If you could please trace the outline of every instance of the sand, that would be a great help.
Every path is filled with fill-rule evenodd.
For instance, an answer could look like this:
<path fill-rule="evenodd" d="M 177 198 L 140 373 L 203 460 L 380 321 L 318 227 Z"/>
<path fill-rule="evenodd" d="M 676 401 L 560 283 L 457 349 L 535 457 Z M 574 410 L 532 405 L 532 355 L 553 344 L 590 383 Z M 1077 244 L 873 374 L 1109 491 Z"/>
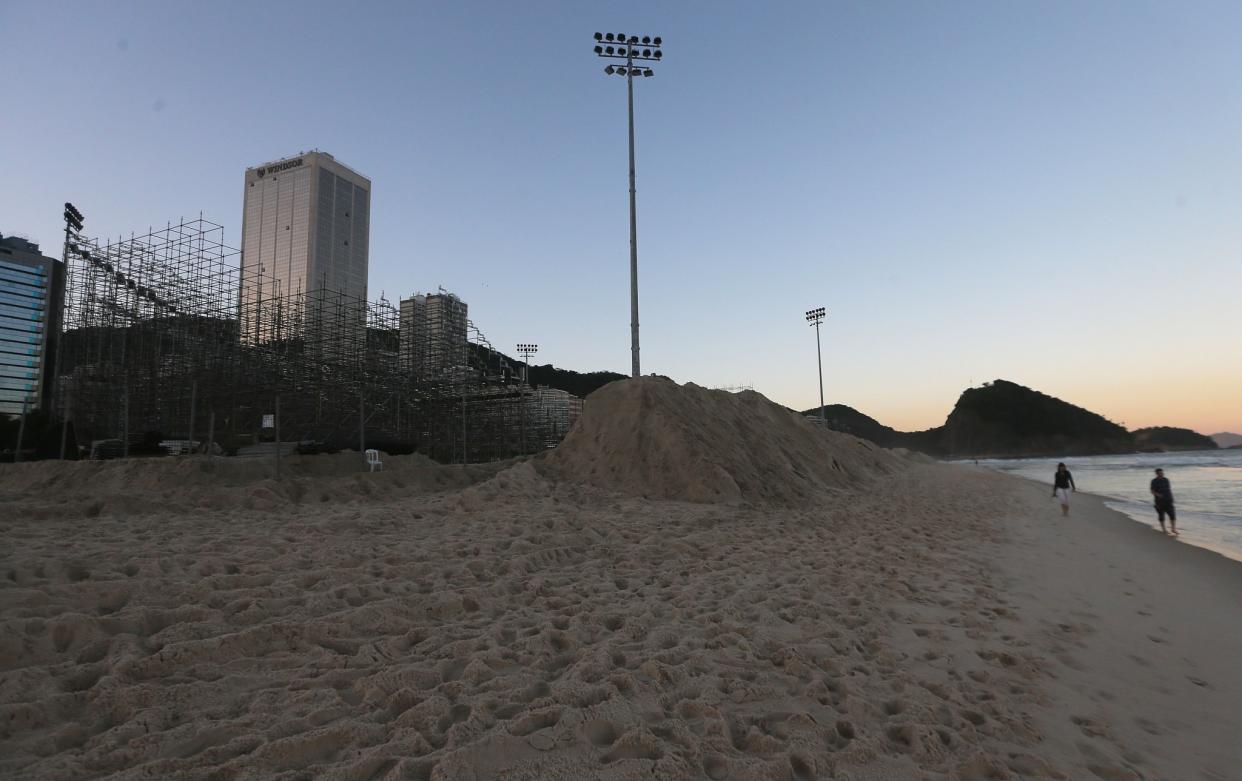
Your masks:
<path fill-rule="evenodd" d="M 0 470 L 0 775 L 6 778 L 369 779 L 957 779 L 1238 779 L 1242 566 L 1158 535 L 1080 494 L 1067 521 L 1038 485 L 964 467 L 928 464 L 780 418 L 764 401 L 643 381 L 602 390 L 562 450 L 542 458 L 487 467 L 441 467 L 413 460 L 376 475 L 352 473 L 357 454 L 306 461 L 301 491 L 231 464 L 215 477 L 192 460 L 122 464 L 19 465 Z M 676 404 L 684 425 L 610 427 L 595 417 L 646 404 Z M 696 433 L 747 405 L 777 421 L 769 442 L 761 426 L 738 438 Z M 114 498 L 87 515 L 80 489 L 64 488 L 69 471 Z M 818 450 L 829 456 L 783 476 L 769 462 L 782 449 L 791 464 Z M 652 448 L 681 452 L 655 469 L 638 457 Z M 180 475 L 194 501 L 178 498 L 170 475 Z"/>
<path fill-rule="evenodd" d="M 440 465 L 421 455 L 384 456 L 382 479 L 373 479 L 356 450 L 329 455 L 283 457 L 279 470 L 272 459 L 232 458 L 141 458 L 95 462 L 36 462 L 0 465 L 0 501 L 17 513 L 34 520 L 94 517 L 105 515 L 139 516 L 158 513 L 163 516 L 205 510 L 238 510 L 261 512 L 297 505 L 383 502 L 443 490 L 461 489 L 492 478 L 513 462 L 465 465 Z"/>
<path fill-rule="evenodd" d="M 585 482 L 642 497 L 773 507 L 806 505 L 845 489 L 855 490 L 878 477 L 900 469 L 905 460 L 869 442 L 850 435 L 819 431 L 809 420 L 775 404 L 753 390 L 733 394 L 652 377 L 636 381 L 611 383 L 592 395 L 589 408 L 563 444 L 550 454 L 541 471 L 563 480 Z"/>

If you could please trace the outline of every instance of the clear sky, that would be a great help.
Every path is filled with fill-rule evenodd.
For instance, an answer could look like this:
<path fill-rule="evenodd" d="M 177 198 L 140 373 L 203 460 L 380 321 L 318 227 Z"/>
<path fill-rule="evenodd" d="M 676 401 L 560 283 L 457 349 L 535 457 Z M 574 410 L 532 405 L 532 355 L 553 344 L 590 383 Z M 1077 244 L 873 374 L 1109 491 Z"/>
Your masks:
<path fill-rule="evenodd" d="M 536 341 L 536 360 L 578 370 L 630 370 L 625 80 L 606 76 L 591 49 L 595 30 L 663 36 L 665 59 L 636 89 L 643 370 L 709 386 L 746 384 L 793 408 L 818 404 L 814 339 L 803 312 L 821 305 L 830 311 L 822 331 L 826 396 L 903 430 L 939 425 L 965 387 L 1002 377 L 1065 399 L 1129 426 L 1171 425 L 1242 432 L 1242 4 L 1235 2 L 534 2 L 0 2 L 0 232 L 28 236 L 59 256 L 61 202 L 72 199 L 87 216 L 87 233 L 113 236 L 202 212 L 239 246 L 244 168 L 317 147 L 373 179 L 370 292 L 390 299 L 443 286 L 468 301 L 472 318 L 497 348 Z"/>

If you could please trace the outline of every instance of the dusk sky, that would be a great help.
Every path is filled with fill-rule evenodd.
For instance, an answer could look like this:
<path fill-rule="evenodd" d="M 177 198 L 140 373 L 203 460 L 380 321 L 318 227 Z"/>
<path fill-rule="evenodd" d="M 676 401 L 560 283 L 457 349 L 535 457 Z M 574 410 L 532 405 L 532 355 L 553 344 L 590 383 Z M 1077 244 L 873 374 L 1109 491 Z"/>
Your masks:
<path fill-rule="evenodd" d="M 498 349 L 536 341 L 537 362 L 578 370 L 629 371 L 629 273 L 625 83 L 592 53 L 594 31 L 663 36 L 665 56 L 654 77 L 636 83 L 639 256 L 643 370 L 706 386 L 749 385 L 776 401 L 802 410 L 818 404 L 814 336 L 804 310 L 823 307 L 824 394 L 902 430 L 940 425 L 963 388 L 1002 377 L 1091 409 L 1127 426 L 1169 425 L 1242 433 L 1242 5 L 1236 2 L 367 3 L 1 2 L 3 118 L 0 122 L 0 233 L 25 235 L 59 258 L 62 201 L 72 200 L 86 216 L 86 233 L 113 237 L 202 213 L 240 247 L 244 169 L 318 147 L 373 180 L 369 295 L 391 300 L 442 286 L 467 300 L 471 318 Z"/>

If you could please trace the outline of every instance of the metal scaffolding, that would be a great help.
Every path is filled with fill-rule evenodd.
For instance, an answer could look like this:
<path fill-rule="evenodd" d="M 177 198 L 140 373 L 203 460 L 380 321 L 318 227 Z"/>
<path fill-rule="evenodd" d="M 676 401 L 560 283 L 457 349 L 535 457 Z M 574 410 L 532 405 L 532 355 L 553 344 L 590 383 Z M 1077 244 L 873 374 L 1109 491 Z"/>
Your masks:
<path fill-rule="evenodd" d="M 309 291 L 283 291 L 277 279 L 240 271 L 237 251 L 224 244 L 222 226 L 200 218 L 105 242 L 66 231 L 67 283 L 55 407 L 71 423 L 79 446 L 96 454 L 124 455 L 168 441 L 186 442 L 188 451 L 213 445 L 241 454 L 297 441 L 303 449 L 377 448 L 395 453 L 418 451 L 445 462 L 497 460 L 555 445 L 567 431 L 578 408 L 552 391 L 526 387 L 514 361 L 496 351 L 467 317 L 464 302 L 447 292 L 421 297 L 422 319 L 410 321 L 405 300 L 399 309 L 384 299 L 371 303 L 319 286 Z"/>

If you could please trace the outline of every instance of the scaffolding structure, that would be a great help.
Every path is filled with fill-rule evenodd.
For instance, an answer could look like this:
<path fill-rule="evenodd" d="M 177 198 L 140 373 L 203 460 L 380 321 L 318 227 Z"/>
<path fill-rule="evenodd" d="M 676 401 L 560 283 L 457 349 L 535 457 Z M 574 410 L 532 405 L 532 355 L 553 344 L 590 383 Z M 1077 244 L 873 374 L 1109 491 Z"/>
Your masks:
<path fill-rule="evenodd" d="M 298 442 L 306 449 L 376 448 L 395 453 L 418 451 L 445 462 L 489 461 L 553 446 L 567 433 L 572 403 L 524 384 L 514 362 L 494 349 L 465 313 L 464 303 L 444 291 L 417 328 L 402 320 L 404 312 L 383 298 L 371 303 L 319 286 L 309 291 L 283 291 L 277 279 L 239 270 L 238 253 L 223 242 L 223 226 L 198 217 L 138 235 L 103 242 L 66 230 L 67 282 L 55 405 L 61 417 L 72 422 L 78 446 L 109 441 L 123 455 L 153 442 L 175 440 L 200 450 L 212 443 L 227 452 L 245 451 L 267 443 Z"/>

